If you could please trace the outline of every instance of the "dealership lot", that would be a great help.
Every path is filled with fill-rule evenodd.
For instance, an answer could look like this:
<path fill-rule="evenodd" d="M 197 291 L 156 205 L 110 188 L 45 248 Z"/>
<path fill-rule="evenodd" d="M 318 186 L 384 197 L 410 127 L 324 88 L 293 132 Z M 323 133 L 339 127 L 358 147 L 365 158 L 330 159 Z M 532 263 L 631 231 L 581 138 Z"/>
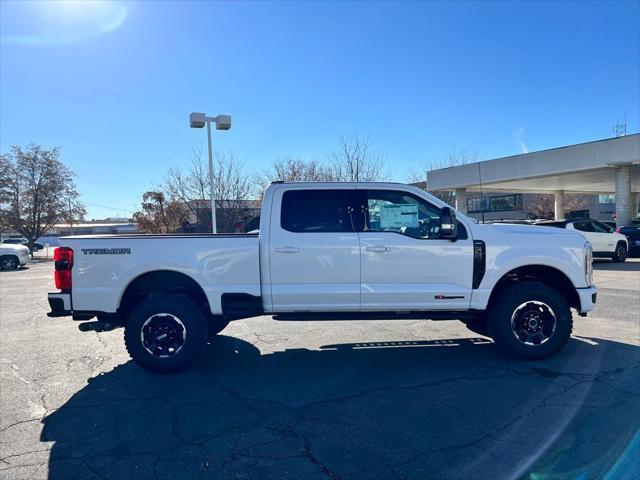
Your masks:
<path fill-rule="evenodd" d="M 52 262 L 38 261 L 16 272 L 0 272 L 0 478 L 129 478 L 307 478 L 518 478 L 535 474 L 537 478 L 602 478 L 609 473 L 615 478 L 638 478 L 640 447 L 640 259 L 631 259 L 624 264 L 597 261 L 595 279 L 600 289 L 596 311 L 587 318 L 574 317 L 574 336 L 564 352 L 543 362 L 517 362 L 498 355 L 490 341 L 467 330 L 460 322 L 407 320 L 286 322 L 264 317 L 234 322 L 210 345 L 194 370 L 173 377 L 148 374 L 128 360 L 120 329 L 108 332 L 82 332 L 70 318 L 48 319 L 46 292 L 52 288 Z"/>

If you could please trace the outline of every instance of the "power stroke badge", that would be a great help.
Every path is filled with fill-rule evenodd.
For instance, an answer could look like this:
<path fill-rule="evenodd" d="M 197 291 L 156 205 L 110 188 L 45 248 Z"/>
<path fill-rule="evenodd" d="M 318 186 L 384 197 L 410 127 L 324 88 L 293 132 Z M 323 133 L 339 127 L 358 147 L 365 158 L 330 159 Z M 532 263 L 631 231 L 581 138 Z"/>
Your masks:
<path fill-rule="evenodd" d="M 114 255 L 131 254 L 131 248 L 108 248 L 86 249 L 80 249 L 84 255 Z"/>

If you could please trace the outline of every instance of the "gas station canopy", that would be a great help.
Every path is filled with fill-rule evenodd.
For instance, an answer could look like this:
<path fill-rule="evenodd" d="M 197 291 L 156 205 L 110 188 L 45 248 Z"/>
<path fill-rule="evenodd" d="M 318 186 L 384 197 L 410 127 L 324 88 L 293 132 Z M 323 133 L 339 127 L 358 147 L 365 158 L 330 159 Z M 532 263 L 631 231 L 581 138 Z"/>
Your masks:
<path fill-rule="evenodd" d="M 556 203 L 563 204 L 564 192 L 593 194 L 604 193 L 616 193 L 616 211 L 620 222 L 626 225 L 635 214 L 634 206 L 637 210 L 637 194 L 640 190 L 640 133 L 624 136 L 473 163 L 430 171 L 427 175 L 428 189 L 433 190 L 456 190 L 456 195 L 466 203 L 466 192 L 482 190 L 494 192 L 498 191 L 532 193 L 555 193 Z M 461 200 L 459 209 L 465 210 Z"/>

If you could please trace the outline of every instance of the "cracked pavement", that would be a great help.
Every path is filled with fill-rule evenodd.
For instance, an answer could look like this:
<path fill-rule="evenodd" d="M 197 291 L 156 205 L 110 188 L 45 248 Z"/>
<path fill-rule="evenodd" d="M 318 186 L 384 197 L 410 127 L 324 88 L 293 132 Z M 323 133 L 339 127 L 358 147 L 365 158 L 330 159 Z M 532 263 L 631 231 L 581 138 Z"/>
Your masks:
<path fill-rule="evenodd" d="M 46 292 L 53 289 L 52 263 L 38 262 L 16 272 L 0 272 L 0 479 L 409 479 L 440 478 L 481 479 L 640 478 L 640 259 L 621 265 L 598 261 L 595 276 L 600 289 L 596 311 L 587 318 L 574 317 L 574 336 L 560 355 L 541 362 L 517 362 L 497 354 L 490 340 L 472 333 L 458 321 L 276 321 L 267 316 L 234 322 L 211 343 L 193 370 L 179 375 L 151 375 L 131 363 L 124 348 L 121 329 L 105 332 L 82 332 L 71 318 L 49 319 Z"/>

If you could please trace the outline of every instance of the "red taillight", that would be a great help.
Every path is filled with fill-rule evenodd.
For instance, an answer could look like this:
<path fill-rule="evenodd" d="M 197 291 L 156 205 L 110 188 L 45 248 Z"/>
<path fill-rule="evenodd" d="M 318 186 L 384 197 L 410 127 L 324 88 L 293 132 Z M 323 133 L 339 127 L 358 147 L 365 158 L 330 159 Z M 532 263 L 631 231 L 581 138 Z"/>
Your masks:
<path fill-rule="evenodd" d="M 71 248 L 65 247 L 59 247 L 54 250 L 55 274 L 54 273 L 56 289 L 64 290 L 70 290 L 72 283 L 73 251 Z"/>

